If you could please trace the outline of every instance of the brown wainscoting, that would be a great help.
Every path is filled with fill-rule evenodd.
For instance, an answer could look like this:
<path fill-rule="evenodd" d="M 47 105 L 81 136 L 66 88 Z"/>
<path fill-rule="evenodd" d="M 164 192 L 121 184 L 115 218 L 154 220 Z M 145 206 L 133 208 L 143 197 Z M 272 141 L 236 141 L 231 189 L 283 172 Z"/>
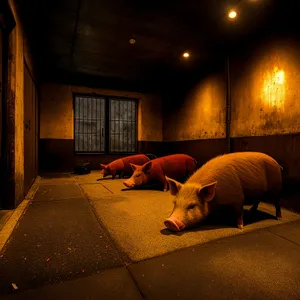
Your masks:
<path fill-rule="evenodd" d="M 271 156 L 278 161 L 279 164 L 284 167 L 283 174 L 284 187 L 287 192 L 290 188 L 294 190 L 300 188 L 300 134 L 293 134 L 289 135 L 284 135 L 262 136 L 234 138 L 232 138 L 232 152 L 245 151 L 257 151 L 265 153 Z"/>
<path fill-rule="evenodd" d="M 271 155 L 285 168 L 283 173 L 285 186 L 290 186 L 294 188 L 300 185 L 300 135 L 285 135 L 277 136 L 246 137 L 236 138 L 232 138 L 231 143 L 232 152 L 245 151 L 259 151 Z M 49 170 L 56 171 L 69 171 L 73 170 L 75 164 L 79 162 L 90 162 L 92 169 L 99 169 L 99 164 L 102 163 L 106 164 L 113 160 L 125 156 L 123 155 L 74 155 L 73 139 L 40 139 L 39 146 L 40 155 L 39 164 L 41 171 Z M 205 139 L 201 140 L 180 141 L 170 142 L 148 141 L 138 141 L 138 153 L 153 154 L 158 157 L 171 154 L 180 153 L 184 153 L 190 155 L 196 159 L 199 167 L 210 159 L 218 155 L 226 153 L 226 139 Z"/>
<path fill-rule="evenodd" d="M 190 140 L 184 141 L 168 142 L 164 142 L 164 155 L 169 154 L 182 153 L 187 154 L 191 156 L 197 160 L 199 167 L 209 160 L 214 157 L 226 153 L 226 139 L 203 139 L 201 140 Z"/>
<path fill-rule="evenodd" d="M 162 141 L 138 141 L 138 152 L 141 153 L 148 154 L 152 154 L 158 157 L 165 155 L 164 144 Z"/>
<path fill-rule="evenodd" d="M 91 164 L 91 169 L 98 170 L 100 163 L 106 164 L 117 158 L 123 157 L 126 155 L 103 155 L 99 154 L 93 155 L 94 154 L 84 155 L 75 155 L 74 150 L 74 139 L 39 139 L 39 168 L 40 172 L 69 172 L 73 171 L 76 163 L 84 162 Z M 163 142 L 139 141 L 138 144 L 138 153 L 153 154 L 157 156 L 162 156 Z"/>

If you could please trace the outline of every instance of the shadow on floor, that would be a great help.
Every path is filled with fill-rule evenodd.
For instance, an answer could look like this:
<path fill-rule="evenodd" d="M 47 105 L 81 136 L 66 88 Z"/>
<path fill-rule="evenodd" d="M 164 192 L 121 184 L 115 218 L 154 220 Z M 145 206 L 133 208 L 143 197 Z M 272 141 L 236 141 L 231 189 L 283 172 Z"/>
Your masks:
<path fill-rule="evenodd" d="M 186 233 L 193 231 L 193 232 L 202 231 L 214 230 L 222 228 L 237 228 L 236 222 L 236 218 L 234 212 L 229 208 L 225 207 L 213 213 L 204 221 L 195 228 L 188 229 L 181 232 L 172 232 L 165 228 L 160 231 L 164 235 L 175 235 L 180 236 Z M 256 212 L 252 212 L 248 209 L 244 209 L 244 216 L 243 214 L 244 226 L 245 226 L 265 220 L 271 219 L 276 221 L 275 212 L 275 206 L 274 209 L 274 215 L 258 210 Z"/>

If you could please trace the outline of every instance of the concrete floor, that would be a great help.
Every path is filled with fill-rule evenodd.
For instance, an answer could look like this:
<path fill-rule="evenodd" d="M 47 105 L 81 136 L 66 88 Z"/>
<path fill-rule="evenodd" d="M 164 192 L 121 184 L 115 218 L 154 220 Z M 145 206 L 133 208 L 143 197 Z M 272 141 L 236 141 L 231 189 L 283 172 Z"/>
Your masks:
<path fill-rule="evenodd" d="M 0 299 L 67 299 L 137 299 L 203 299 L 300 299 L 300 216 L 287 210 L 283 210 L 283 221 L 279 222 L 274 217 L 275 209 L 267 204 L 260 204 L 258 213 L 253 217 L 245 212 L 245 228 L 243 232 L 233 227 L 229 218 L 212 218 L 208 223 L 181 234 L 172 234 L 164 229 L 163 220 L 169 214 L 172 207 L 170 194 L 157 191 L 122 191 L 123 187 L 120 180 L 105 180 L 97 181 L 98 174 L 94 172 L 88 175 L 78 176 L 66 174 L 53 174 L 40 179 L 37 191 L 25 213 L 21 218 L 0 255 Z M 12 282 L 18 286 L 18 290 L 12 293 L 11 286 Z"/>
<path fill-rule="evenodd" d="M 275 209 L 273 205 L 261 203 L 258 211 L 255 215 L 251 215 L 248 210 L 251 206 L 245 206 L 244 220 L 245 226 L 243 232 L 236 227 L 234 217 L 225 219 L 223 215 L 215 217 L 197 228 L 179 233 L 175 234 L 166 229 L 163 222 L 171 213 L 173 206 L 172 202 L 173 198 L 169 192 L 165 192 L 154 190 L 129 190 L 124 187 L 120 179 L 113 180 L 109 179 L 102 180 L 95 184 L 98 173 L 93 173 L 88 176 L 78 179 L 81 187 L 86 196 L 89 200 L 97 216 L 103 223 L 114 240 L 120 249 L 128 255 L 131 261 L 139 261 L 171 252 L 180 249 L 235 235 L 243 234 L 251 231 L 284 223 L 299 220 L 300 216 L 282 208 L 283 220 L 279 221 L 275 219 Z M 233 224 L 229 223 L 233 220 Z"/>

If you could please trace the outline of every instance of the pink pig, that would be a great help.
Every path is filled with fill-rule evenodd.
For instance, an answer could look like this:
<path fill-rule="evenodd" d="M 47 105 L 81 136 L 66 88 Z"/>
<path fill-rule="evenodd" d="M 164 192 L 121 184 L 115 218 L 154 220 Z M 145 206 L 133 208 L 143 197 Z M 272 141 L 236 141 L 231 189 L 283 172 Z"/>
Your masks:
<path fill-rule="evenodd" d="M 279 205 L 280 195 L 282 187 L 282 167 L 271 157 L 263 153 L 255 152 L 237 152 L 216 157 L 206 163 L 199 169 L 183 184 L 182 184 L 171 178 L 166 178 L 170 186 L 170 193 L 175 196 L 174 207 L 171 216 L 164 223 L 167 228 L 174 231 L 180 231 L 186 228 L 193 227 L 205 219 L 214 209 L 220 205 L 230 205 L 234 210 L 236 215 L 238 228 L 243 229 L 243 206 L 245 198 L 255 200 L 251 211 L 255 211 L 263 197 L 267 196 L 275 205 L 277 219 L 281 219 L 281 209 Z"/>
<path fill-rule="evenodd" d="M 106 165 L 102 164 L 100 164 L 101 170 L 100 174 L 104 175 L 103 176 L 103 177 L 107 177 L 108 175 L 112 175 L 112 178 L 115 179 L 116 175 L 119 175 L 119 178 L 126 176 L 131 176 L 133 172 L 131 165 L 129 165 L 133 163 L 138 165 L 142 165 L 150 160 L 146 155 L 142 154 L 136 154 L 138 155 L 134 155 L 125 157 L 115 160 L 110 163 Z"/>
<path fill-rule="evenodd" d="M 168 186 L 166 181 L 165 176 L 171 176 L 178 180 L 182 180 L 191 175 L 196 169 L 197 162 L 191 157 L 187 155 L 183 154 L 175 154 L 154 159 L 148 162 L 141 166 L 131 164 L 131 166 L 134 171 L 131 177 L 127 180 L 122 183 L 127 187 L 132 188 L 149 184 L 157 184 L 163 186 L 165 192 Z"/>

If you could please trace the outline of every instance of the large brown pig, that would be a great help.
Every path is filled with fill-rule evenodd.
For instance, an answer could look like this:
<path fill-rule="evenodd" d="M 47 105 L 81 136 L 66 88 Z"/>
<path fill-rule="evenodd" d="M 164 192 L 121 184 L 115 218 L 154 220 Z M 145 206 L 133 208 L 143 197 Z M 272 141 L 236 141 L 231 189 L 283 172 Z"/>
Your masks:
<path fill-rule="evenodd" d="M 123 182 L 124 186 L 132 188 L 137 187 L 145 185 L 159 185 L 163 187 L 164 191 L 168 191 L 167 190 L 168 185 L 165 176 L 169 176 L 179 180 L 185 179 L 194 173 L 196 169 L 197 163 L 195 159 L 187 155 L 183 154 L 174 154 L 154 159 L 148 162 L 141 166 L 131 164 L 131 166 L 134 171 L 131 177 L 127 180 Z"/>
<path fill-rule="evenodd" d="M 156 158 L 156 156 L 152 155 L 153 154 L 146 156 L 147 155 L 141 154 L 136 154 L 138 155 L 134 155 L 125 157 L 115 160 L 108 164 L 107 165 L 101 164 L 100 165 L 101 170 L 100 173 L 103 177 L 107 177 L 108 175 L 112 175 L 113 180 L 118 174 L 120 178 L 126 176 L 130 176 L 134 173 L 130 164 L 133 163 L 133 164 L 142 165 L 151 160 L 148 156 L 152 156 Z"/>
<path fill-rule="evenodd" d="M 174 207 L 171 216 L 163 222 L 168 229 L 175 231 L 180 231 L 186 228 L 193 227 L 205 219 L 214 209 L 220 205 L 228 205 L 232 206 L 236 214 L 238 228 L 243 229 L 243 209 L 244 199 L 256 199 L 250 211 L 255 211 L 263 197 L 267 196 L 275 205 L 277 219 L 281 219 L 281 209 L 279 205 L 280 196 L 282 185 L 282 167 L 272 158 L 265 154 L 257 152 L 237 152 L 216 157 L 206 163 L 199 169 L 183 184 L 182 184 L 171 178 L 166 178 L 170 186 L 170 193 L 175 196 Z"/>

